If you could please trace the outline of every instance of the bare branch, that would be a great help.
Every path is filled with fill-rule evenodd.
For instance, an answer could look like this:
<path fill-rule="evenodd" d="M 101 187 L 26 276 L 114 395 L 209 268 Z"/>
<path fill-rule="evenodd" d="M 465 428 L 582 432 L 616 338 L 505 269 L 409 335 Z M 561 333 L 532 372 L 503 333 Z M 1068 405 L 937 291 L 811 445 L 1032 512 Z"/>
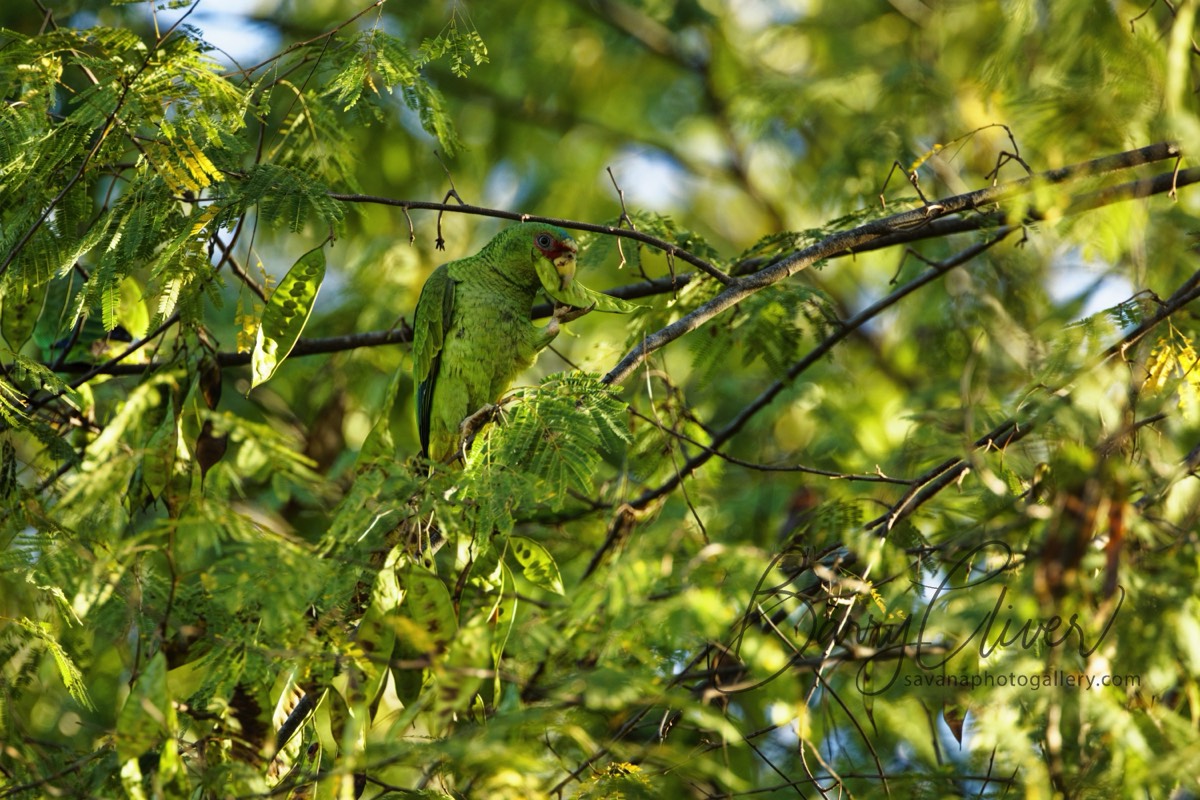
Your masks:
<path fill-rule="evenodd" d="M 627 224 L 630 230 L 636 230 L 635 226 L 627 211 L 624 192 L 619 185 L 611 168 L 607 166 L 606 170 L 615 189 L 618 195 L 621 207 L 621 214 L 618 220 L 618 225 L 623 225 Z M 617 245 L 620 261 L 618 265 L 618 269 L 622 269 L 627 262 L 622 246 L 621 239 L 617 237 Z"/>
<path fill-rule="evenodd" d="M 450 187 L 443 198 L 442 203 L 447 203 L 452 197 L 461 205 L 466 205 L 462 198 L 458 193 L 454 184 L 452 174 L 439 153 L 435 149 L 434 153 L 447 177 Z M 443 217 L 446 209 L 442 209 L 438 212 L 436 224 L 436 235 L 435 246 L 438 251 L 445 251 L 445 241 L 442 230 Z M 407 219 L 408 215 L 407 206 L 404 210 Z"/>
<path fill-rule="evenodd" d="M 412 330 L 402 319 L 400 326 L 387 330 L 315 339 L 299 339 L 288 357 L 336 353 L 359 348 L 411 343 Z M 84 374 L 89 379 L 97 375 L 139 375 L 169 366 L 171 362 L 161 361 L 133 364 L 120 363 L 121 359 L 131 353 L 125 352 L 99 365 L 88 362 L 68 362 L 58 367 L 56 371 L 68 374 Z M 221 368 L 241 367 L 250 364 L 251 352 L 222 352 L 215 355 Z M 132 351 L 145 344 L 146 339 L 131 346 Z"/>
<path fill-rule="evenodd" d="M 676 257 L 697 268 L 726 285 L 732 284 L 734 279 L 706 260 L 669 242 L 641 232 L 607 225 L 602 225 L 465 204 L 456 205 L 427 201 L 406 200 L 359 194 L 328 193 L 330 198 L 344 202 L 376 204 L 398 207 L 406 210 L 430 210 L 442 212 L 453 212 L 511 220 L 519 222 L 542 222 L 573 230 L 579 230 L 633 239 L 661 250 L 669 256 Z"/>

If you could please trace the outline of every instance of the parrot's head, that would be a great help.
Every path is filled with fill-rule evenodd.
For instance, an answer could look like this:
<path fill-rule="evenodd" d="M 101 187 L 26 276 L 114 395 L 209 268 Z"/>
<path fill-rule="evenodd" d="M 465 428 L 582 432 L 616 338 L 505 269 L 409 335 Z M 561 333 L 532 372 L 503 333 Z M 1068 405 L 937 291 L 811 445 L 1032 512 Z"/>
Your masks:
<path fill-rule="evenodd" d="M 558 290 L 565 290 L 572 284 L 576 270 L 576 257 L 578 249 L 574 239 L 563 230 L 552 226 L 544 226 L 531 231 L 535 260 L 539 254 L 552 264 L 558 277 Z"/>

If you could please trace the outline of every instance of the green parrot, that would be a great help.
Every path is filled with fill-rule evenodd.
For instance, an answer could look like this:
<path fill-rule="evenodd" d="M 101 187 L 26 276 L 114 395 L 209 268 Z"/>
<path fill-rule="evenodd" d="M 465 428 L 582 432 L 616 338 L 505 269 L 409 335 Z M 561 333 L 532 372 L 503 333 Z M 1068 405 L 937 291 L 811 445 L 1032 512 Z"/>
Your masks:
<path fill-rule="evenodd" d="M 561 227 L 540 223 L 520 223 L 501 231 L 478 254 L 439 266 L 427 280 L 418 299 L 413 322 L 413 364 L 418 425 L 423 455 L 436 462 L 451 462 L 461 449 L 460 430 L 464 421 L 479 410 L 498 401 L 516 377 L 535 362 L 538 353 L 556 338 L 562 325 L 595 309 L 624 312 L 634 308 L 630 304 L 591 290 L 575 281 L 577 243 Z M 533 324 L 530 313 L 539 288 L 555 301 L 555 313 L 544 327 Z"/>

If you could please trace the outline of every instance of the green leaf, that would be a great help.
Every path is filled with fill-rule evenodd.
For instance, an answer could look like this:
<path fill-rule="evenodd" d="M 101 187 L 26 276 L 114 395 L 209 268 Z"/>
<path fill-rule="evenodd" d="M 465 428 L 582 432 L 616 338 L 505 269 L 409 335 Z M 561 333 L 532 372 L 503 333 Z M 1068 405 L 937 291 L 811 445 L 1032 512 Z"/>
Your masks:
<path fill-rule="evenodd" d="M 24 281 L 6 288 L 0 300 L 0 333 L 13 351 L 18 351 L 31 336 L 46 299 L 47 293 L 44 289 L 36 290 Z"/>
<path fill-rule="evenodd" d="M 428 652 L 444 652 L 454 640 L 458 627 L 453 601 L 443 581 L 437 575 L 410 563 L 401 570 L 400 585 L 404 592 L 404 609 L 417 625 L 417 630 L 410 633 L 410 643 L 420 650 Z"/>
<path fill-rule="evenodd" d="M 116 323 L 124 327 L 133 339 L 139 339 L 146 335 L 149 327 L 150 315 L 144 300 L 142 288 L 137 281 L 130 277 L 126 277 L 121 282 L 118 289 L 119 305 L 116 315 Z"/>
<path fill-rule="evenodd" d="M 244 210 L 256 205 L 264 222 L 271 224 L 286 223 L 293 232 L 301 231 L 313 211 L 323 223 L 333 225 L 341 221 L 345 213 L 342 204 L 330 197 L 327 188 L 321 181 L 321 172 L 313 163 L 306 163 L 302 168 L 273 163 L 261 163 L 250 169 L 239 186 L 238 204 L 230 206 L 232 211 Z"/>
<path fill-rule="evenodd" d="M 179 417 L 169 409 L 167 414 L 158 428 L 151 436 L 146 446 L 146 450 L 143 460 L 143 476 L 147 487 L 154 497 L 158 497 L 165 491 L 172 477 L 178 448 L 179 426 Z"/>
<path fill-rule="evenodd" d="M 274 291 L 264 311 L 252 356 L 252 389 L 267 381 L 291 351 L 299 337 L 310 315 L 325 274 L 326 263 L 323 246 L 314 249 L 300 257 Z"/>
<path fill-rule="evenodd" d="M 84 708 L 96 709 L 88 691 L 87 685 L 82 674 L 61 644 L 51 633 L 48 625 L 23 618 L 19 622 L 21 627 L 38 639 L 49 651 L 52 655 L 60 676 L 70 695 Z"/>
<path fill-rule="evenodd" d="M 495 674 L 493 690 L 495 696 L 500 697 L 503 689 L 500 666 L 509 637 L 515 627 L 518 604 L 518 595 L 511 570 L 504 563 L 500 561 L 500 590 L 495 595 L 495 602 L 489 614 L 495 628 L 495 634 L 491 646 Z"/>
<path fill-rule="evenodd" d="M 620 313 L 629 313 L 636 310 L 639 306 L 609 295 L 594 291 L 577 280 L 573 280 L 565 287 L 561 286 L 562 279 L 550 262 L 544 259 L 539 259 L 534 262 L 542 286 L 547 295 L 561 303 L 578 308 L 594 307 L 597 311 Z"/>
<path fill-rule="evenodd" d="M 384 399 L 375 422 L 359 452 L 357 462 L 362 466 L 376 459 L 393 459 L 396 451 L 392 429 L 392 410 L 396 399 L 410 371 L 405 365 L 395 371 L 384 395 Z"/>
<path fill-rule="evenodd" d="M 456 713 L 460 714 L 472 705 L 475 697 L 483 682 L 483 670 L 489 666 L 491 661 L 491 647 L 494 631 L 488 619 L 478 617 L 471 620 L 459 630 L 446 653 L 436 660 L 433 669 L 433 711 L 436 717 L 435 731 L 438 726 L 447 724 Z"/>
<path fill-rule="evenodd" d="M 118 718 L 116 743 L 118 756 L 122 762 L 136 758 L 152 750 L 174 732 L 176 725 L 175 710 L 170 698 L 167 680 L 167 662 L 163 653 L 159 652 L 149 659 L 125 701 Z"/>
<path fill-rule="evenodd" d="M 531 539 L 519 536 L 511 536 L 509 540 L 510 550 L 520 566 L 523 576 L 536 586 L 561 595 L 565 593 L 558 567 L 550 554 L 542 545 Z"/>

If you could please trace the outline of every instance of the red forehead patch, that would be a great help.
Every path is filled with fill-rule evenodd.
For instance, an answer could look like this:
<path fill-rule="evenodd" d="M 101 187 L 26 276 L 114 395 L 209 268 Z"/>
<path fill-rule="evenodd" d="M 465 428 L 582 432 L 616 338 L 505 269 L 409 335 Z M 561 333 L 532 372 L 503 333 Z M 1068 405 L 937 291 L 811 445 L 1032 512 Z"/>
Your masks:
<path fill-rule="evenodd" d="M 536 247 L 549 259 L 554 260 L 568 253 L 574 254 L 576 250 L 574 243 L 560 238 L 548 232 L 541 232 L 534 235 L 533 240 Z"/>

